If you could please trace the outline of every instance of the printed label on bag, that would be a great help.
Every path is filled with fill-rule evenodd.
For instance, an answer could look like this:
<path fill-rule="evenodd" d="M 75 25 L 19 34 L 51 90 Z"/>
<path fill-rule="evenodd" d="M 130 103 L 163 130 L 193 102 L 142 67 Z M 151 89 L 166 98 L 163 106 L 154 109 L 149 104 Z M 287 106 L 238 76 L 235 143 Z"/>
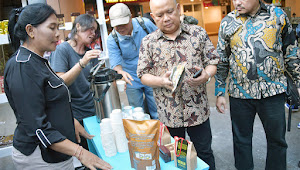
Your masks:
<path fill-rule="evenodd" d="M 137 152 L 135 152 L 135 157 L 143 160 L 152 160 L 152 155 L 150 154 L 144 154 Z"/>
<path fill-rule="evenodd" d="M 182 140 L 178 141 L 178 146 L 176 151 L 178 156 L 179 155 L 181 156 L 177 157 L 177 167 L 181 169 L 186 170 L 187 168 L 187 162 L 186 158 L 187 154 L 187 148 L 188 144 L 186 140 Z M 182 147 L 181 147 L 181 143 L 182 143 Z M 180 147 L 181 149 L 181 150 L 180 152 Z"/>

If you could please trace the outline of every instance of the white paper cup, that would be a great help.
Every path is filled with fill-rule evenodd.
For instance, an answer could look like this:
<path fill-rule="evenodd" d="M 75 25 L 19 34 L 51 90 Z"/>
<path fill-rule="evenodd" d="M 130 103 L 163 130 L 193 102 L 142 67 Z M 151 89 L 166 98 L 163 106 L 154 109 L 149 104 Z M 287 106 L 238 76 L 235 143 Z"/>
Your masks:
<path fill-rule="evenodd" d="M 125 90 L 125 86 L 126 82 L 122 80 L 118 80 L 117 82 L 116 80 L 117 87 L 119 91 L 119 92 L 123 92 Z"/>
<path fill-rule="evenodd" d="M 140 121 L 144 120 L 145 116 L 143 112 L 136 112 L 132 114 L 134 115 L 133 116 L 134 120 L 139 120 Z"/>
<path fill-rule="evenodd" d="M 110 119 L 109 118 L 105 118 L 101 120 L 102 123 L 106 123 L 110 124 Z"/>
<path fill-rule="evenodd" d="M 116 109 L 112 110 L 112 113 L 122 113 L 122 110 L 120 109 Z"/>
<path fill-rule="evenodd" d="M 112 112 L 110 115 L 111 123 L 122 123 L 122 117 L 123 119 L 121 111 L 120 112 L 114 111 L 116 112 Z M 120 110 L 119 108 L 118 110 Z"/>
<path fill-rule="evenodd" d="M 150 120 L 151 118 L 149 114 L 144 114 L 144 120 Z"/>
<path fill-rule="evenodd" d="M 132 115 L 133 110 L 132 112 L 132 106 L 125 106 L 123 109 L 126 114 L 131 115 Z"/>
<path fill-rule="evenodd" d="M 133 109 L 133 113 L 138 112 L 144 112 L 143 108 L 141 107 L 137 107 Z"/>
<path fill-rule="evenodd" d="M 125 113 L 123 113 L 123 119 L 125 119 L 134 120 L 132 115 L 128 115 Z"/>
<path fill-rule="evenodd" d="M 100 124 L 100 129 L 101 133 L 105 133 L 112 132 L 111 122 L 109 118 L 105 118 L 104 120 L 103 118 Z"/>

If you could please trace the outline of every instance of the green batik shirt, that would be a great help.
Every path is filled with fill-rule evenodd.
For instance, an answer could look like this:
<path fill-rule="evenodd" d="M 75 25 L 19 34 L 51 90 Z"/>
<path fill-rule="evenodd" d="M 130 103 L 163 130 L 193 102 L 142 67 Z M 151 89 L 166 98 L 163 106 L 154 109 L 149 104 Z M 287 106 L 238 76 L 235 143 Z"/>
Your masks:
<path fill-rule="evenodd" d="M 228 14 L 221 22 L 218 38 L 217 50 L 221 59 L 217 70 L 215 88 L 215 96 L 224 96 L 225 92 L 226 80 L 229 74 L 228 92 L 230 97 L 245 99 L 259 99 L 280 94 L 285 92 L 287 85 L 284 73 L 285 69 L 292 74 L 298 88 L 300 87 L 300 70 L 299 57 L 300 52 L 296 38 L 289 21 L 286 15 L 281 8 L 276 7 L 272 5 L 267 5 L 260 3 L 260 8 L 256 15 L 252 17 L 248 15 L 241 15 L 235 10 Z"/>

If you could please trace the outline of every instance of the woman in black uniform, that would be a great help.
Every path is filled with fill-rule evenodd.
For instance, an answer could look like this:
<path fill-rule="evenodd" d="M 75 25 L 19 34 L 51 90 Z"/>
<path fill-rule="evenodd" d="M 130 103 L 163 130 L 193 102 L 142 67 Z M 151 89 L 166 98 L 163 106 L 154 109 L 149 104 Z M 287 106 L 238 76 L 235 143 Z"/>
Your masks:
<path fill-rule="evenodd" d="M 76 137 L 79 141 L 79 134 L 87 138 L 92 138 L 93 136 L 88 134 L 76 119 L 73 118 L 70 105 L 71 100 L 69 91 L 63 80 L 56 75 L 50 67 L 47 60 L 42 57 L 45 51 L 54 51 L 59 37 L 58 24 L 55 11 L 49 6 L 45 4 L 33 4 L 25 7 L 13 10 L 10 16 L 9 25 L 9 31 L 12 44 L 16 51 L 7 63 L 4 74 L 5 90 L 8 100 L 15 114 L 17 121 L 17 126 L 15 130 L 13 142 L 13 160 L 17 169 L 43 169 L 74 169 L 72 156 L 76 156 L 85 166 L 93 170 L 97 168 L 106 169 L 111 169 L 112 167 L 95 155 L 76 144 Z M 23 43 L 20 47 L 20 41 Z"/>

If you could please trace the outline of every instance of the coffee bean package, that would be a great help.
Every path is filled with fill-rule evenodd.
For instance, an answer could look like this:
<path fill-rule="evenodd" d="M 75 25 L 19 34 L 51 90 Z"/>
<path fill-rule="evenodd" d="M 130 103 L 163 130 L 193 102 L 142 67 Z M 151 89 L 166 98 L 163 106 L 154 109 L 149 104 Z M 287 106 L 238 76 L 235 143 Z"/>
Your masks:
<path fill-rule="evenodd" d="M 123 123 L 127 140 L 128 138 L 128 145 L 131 163 L 131 167 L 138 170 L 160 170 L 159 157 L 159 148 L 157 144 L 159 137 L 160 122 L 157 120 L 147 120 L 139 121 L 135 120 L 123 119 Z"/>

